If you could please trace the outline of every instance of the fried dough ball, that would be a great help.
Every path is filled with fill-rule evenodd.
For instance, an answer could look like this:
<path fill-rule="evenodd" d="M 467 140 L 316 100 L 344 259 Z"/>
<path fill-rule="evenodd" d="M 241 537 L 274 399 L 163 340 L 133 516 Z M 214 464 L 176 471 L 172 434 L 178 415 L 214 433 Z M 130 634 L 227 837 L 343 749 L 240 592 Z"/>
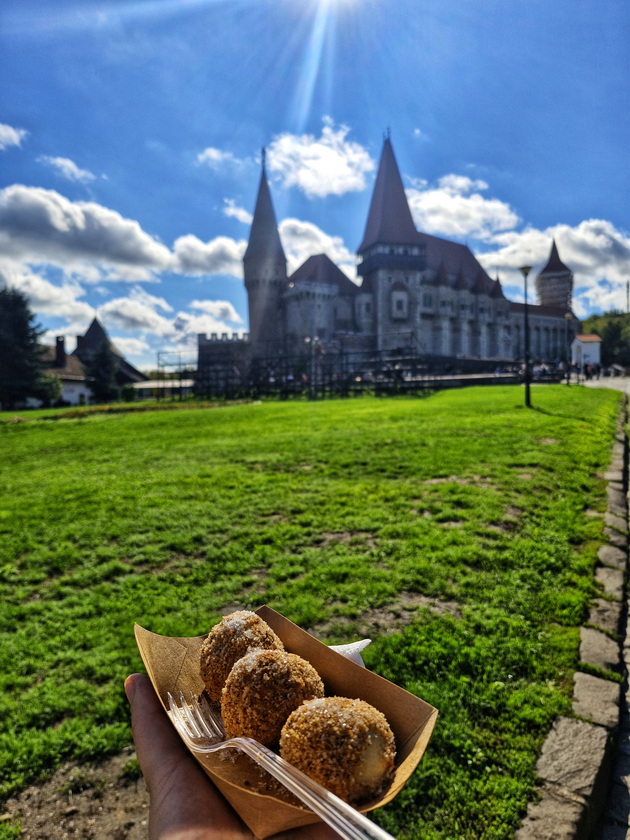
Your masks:
<path fill-rule="evenodd" d="M 378 795 L 391 780 L 394 771 L 395 745 L 394 735 L 384 715 L 364 700 L 339 697 L 327 697 L 306 702 L 290 715 L 282 730 L 280 742 L 280 756 L 347 802 L 365 801 Z"/>
<path fill-rule="evenodd" d="M 235 662 L 252 649 L 265 649 L 284 650 L 283 643 L 266 622 L 253 612 L 243 610 L 234 612 L 224 617 L 218 624 L 213 627 L 202 645 L 200 653 L 200 673 L 208 695 L 212 701 L 219 703 L 223 686 Z"/>
<path fill-rule="evenodd" d="M 311 664 L 295 654 L 273 650 L 259 650 L 250 652 L 236 662 L 226 681 L 221 697 L 221 713 L 228 736 L 242 736 L 251 737 L 266 745 L 278 744 L 282 727 L 291 713 L 306 700 L 324 696 L 323 682 Z"/>

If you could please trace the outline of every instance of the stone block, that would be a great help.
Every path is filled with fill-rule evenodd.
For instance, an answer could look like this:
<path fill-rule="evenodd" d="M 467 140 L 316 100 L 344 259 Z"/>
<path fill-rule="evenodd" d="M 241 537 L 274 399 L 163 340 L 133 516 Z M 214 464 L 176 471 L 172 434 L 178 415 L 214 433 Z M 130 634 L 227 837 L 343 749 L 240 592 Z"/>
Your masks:
<path fill-rule="evenodd" d="M 606 595 L 618 601 L 622 601 L 624 593 L 624 582 L 625 576 L 623 571 L 606 566 L 601 566 L 595 570 L 595 579 L 603 588 Z"/>
<path fill-rule="evenodd" d="M 572 718 L 558 717 L 554 723 L 552 729 L 543 746 L 542 752 L 536 767 L 536 771 L 539 777 L 548 782 L 566 788 L 573 793 L 588 799 L 594 791 L 600 769 L 603 765 L 607 753 L 608 731 L 603 727 Z"/>
<path fill-rule="evenodd" d="M 610 469 L 600 475 L 601 478 L 607 481 L 614 482 L 619 485 L 621 485 L 621 489 L 623 489 L 624 477 L 624 473 L 622 468 L 612 470 Z"/>
<path fill-rule="evenodd" d="M 620 546 L 613 544 L 608 544 L 600 546 L 598 553 L 598 558 L 603 565 L 613 567 L 617 569 L 625 570 L 627 563 L 627 548 L 626 550 L 627 541 L 624 535 L 619 535 L 624 546 Z"/>
<path fill-rule="evenodd" d="M 623 533 L 627 533 L 627 521 L 625 517 L 622 517 L 608 510 L 605 515 L 605 523 L 612 528 L 620 531 Z"/>
<path fill-rule="evenodd" d="M 601 630 L 614 635 L 618 635 L 620 631 L 620 627 L 623 604 L 619 601 L 609 601 L 602 599 L 597 599 L 590 610 L 587 623 Z"/>
<path fill-rule="evenodd" d="M 584 821 L 584 816 L 586 805 L 583 798 L 575 795 L 566 790 L 549 785 L 544 785 L 540 791 L 540 800 L 529 805 L 525 819 L 516 834 L 514 840 L 575 840 L 580 826 Z"/>
<path fill-rule="evenodd" d="M 607 489 L 608 509 L 612 512 L 623 517 L 627 514 L 627 503 L 626 494 L 621 490 L 617 490 L 610 484 L 608 484 Z"/>
<path fill-rule="evenodd" d="M 626 551 L 628 547 L 628 538 L 626 533 L 623 533 L 608 527 L 604 529 L 604 533 L 612 547 L 616 547 Z"/>
<path fill-rule="evenodd" d="M 607 670 L 618 671 L 620 667 L 620 653 L 618 644 L 601 632 L 587 627 L 580 627 L 580 658 L 582 662 Z"/>
<path fill-rule="evenodd" d="M 575 715 L 602 726 L 611 731 L 616 730 L 619 724 L 619 707 L 621 691 L 620 684 L 577 671 L 574 675 L 573 711 Z"/>

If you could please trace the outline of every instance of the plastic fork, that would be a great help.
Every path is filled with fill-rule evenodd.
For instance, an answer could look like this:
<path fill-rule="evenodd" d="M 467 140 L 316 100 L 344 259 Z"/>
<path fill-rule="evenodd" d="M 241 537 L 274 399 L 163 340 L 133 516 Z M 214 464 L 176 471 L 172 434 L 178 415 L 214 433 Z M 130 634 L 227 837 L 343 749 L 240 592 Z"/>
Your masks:
<path fill-rule="evenodd" d="M 302 802 L 346 840 L 395 840 L 392 836 L 351 806 L 330 792 L 266 747 L 253 739 L 245 737 L 227 738 L 221 719 L 203 698 L 203 711 L 193 694 L 188 702 L 183 692 L 179 692 L 179 705 L 169 691 L 168 696 L 171 719 L 184 742 L 197 754 L 209 754 L 226 748 L 238 748 L 280 782 Z"/>

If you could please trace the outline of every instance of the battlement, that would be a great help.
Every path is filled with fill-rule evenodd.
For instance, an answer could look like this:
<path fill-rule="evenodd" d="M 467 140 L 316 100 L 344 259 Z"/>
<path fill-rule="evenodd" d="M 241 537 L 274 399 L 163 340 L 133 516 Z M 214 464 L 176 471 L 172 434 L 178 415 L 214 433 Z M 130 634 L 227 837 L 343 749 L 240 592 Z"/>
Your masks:
<path fill-rule="evenodd" d="M 221 343 L 236 343 L 241 344 L 249 342 L 249 333 L 244 333 L 240 334 L 236 333 L 232 333 L 231 337 L 226 333 L 211 333 L 209 336 L 201 333 L 198 336 L 198 345 Z"/>

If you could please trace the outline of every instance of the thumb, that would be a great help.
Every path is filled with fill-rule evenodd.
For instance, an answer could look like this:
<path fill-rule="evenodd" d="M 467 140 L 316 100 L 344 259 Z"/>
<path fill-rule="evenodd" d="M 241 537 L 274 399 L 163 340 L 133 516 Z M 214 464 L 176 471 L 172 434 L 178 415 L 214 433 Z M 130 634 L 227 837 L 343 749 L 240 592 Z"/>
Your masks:
<path fill-rule="evenodd" d="M 129 675 L 124 685 L 126 694 L 130 704 L 131 714 L 132 732 L 139 764 L 146 782 L 150 790 L 159 785 L 172 762 L 178 762 L 183 758 L 188 758 L 188 752 L 168 718 L 147 675 L 137 674 Z"/>

